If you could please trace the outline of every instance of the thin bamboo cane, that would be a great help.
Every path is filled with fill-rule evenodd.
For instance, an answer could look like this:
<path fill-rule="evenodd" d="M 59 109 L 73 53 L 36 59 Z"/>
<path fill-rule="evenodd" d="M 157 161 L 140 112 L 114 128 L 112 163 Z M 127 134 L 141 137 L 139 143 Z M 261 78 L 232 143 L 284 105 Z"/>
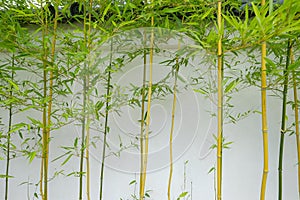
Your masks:
<path fill-rule="evenodd" d="M 13 110 L 13 105 L 11 102 L 9 105 L 8 117 L 9 115 L 8 124 L 7 141 L 7 146 L 6 153 L 7 151 L 6 160 L 6 171 L 5 176 L 6 174 L 5 181 L 5 200 L 8 200 L 9 178 L 10 161 L 10 157 L 11 139 L 11 133 L 13 116 L 12 108 Z M 15 55 L 13 52 L 12 57 L 12 67 L 13 69 L 15 65 Z M 10 87 L 9 95 L 12 100 L 13 97 L 13 86 Z M 14 81 L 14 72 L 12 68 L 11 72 L 11 81 Z"/>
<path fill-rule="evenodd" d="M 298 195 L 300 199 L 300 145 L 299 128 L 299 112 L 298 99 L 297 84 L 295 71 L 292 72 L 293 86 L 294 104 L 295 122 L 295 133 L 296 141 L 297 153 L 298 165 L 297 163 L 298 169 Z M 291 64 L 295 63 L 294 62 L 294 57 L 292 49 L 291 50 Z"/>
<path fill-rule="evenodd" d="M 140 171 L 140 199 L 142 199 L 143 195 L 141 188 L 143 187 L 142 185 L 144 181 L 143 182 L 144 177 L 143 173 L 144 167 L 144 159 L 143 161 L 144 155 L 144 127 L 145 119 L 144 121 L 145 109 L 145 96 L 146 78 L 146 74 L 147 58 L 147 54 L 145 46 L 146 46 L 146 31 L 144 31 L 144 35 L 143 42 L 144 43 L 143 48 L 144 46 L 143 59 L 144 63 L 143 64 L 143 82 L 141 94 L 142 95 L 141 102 L 142 100 L 141 108 L 141 112 L 140 131 L 140 152 L 141 156 Z"/>
<path fill-rule="evenodd" d="M 106 91 L 106 101 L 105 116 L 104 135 L 103 145 L 102 158 L 101 168 L 100 177 L 100 200 L 102 200 L 103 193 L 103 189 L 104 171 L 105 163 L 106 149 L 107 141 L 108 127 L 109 109 L 111 97 L 110 97 L 111 79 L 112 64 L 113 48 L 113 38 L 111 38 L 110 53 L 110 58 L 109 65 L 107 69 L 108 73 Z"/>
<path fill-rule="evenodd" d="M 87 96 L 87 86 L 86 75 L 84 75 L 83 86 L 83 111 L 81 133 L 81 138 L 80 159 L 79 174 L 80 172 L 79 177 L 79 200 L 82 200 L 83 186 L 83 169 L 84 161 L 83 163 L 84 158 L 85 146 L 85 140 L 86 122 L 86 115 L 85 117 L 86 112 Z"/>
<path fill-rule="evenodd" d="M 86 134 L 87 134 L 86 139 L 86 168 L 87 173 L 86 178 L 86 187 L 87 199 L 90 200 L 90 159 L 89 152 L 90 134 L 90 115 L 89 111 L 87 115 L 87 119 Z M 87 48 L 90 54 L 91 48 L 91 12 L 89 12 L 88 17 L 89 21 L 88 25 L 88 29 L 87 36 L 88 36 L 87 41 Z M 89 9 L 91 9 L 92 8 L 93 0 L 90 0 L 89 3 Z M 87 87 L 89 91 L 89 81 L 90 83 L 89 76 L 89 72 L 88 74 L 87 81 L 88 84 Z M 90 102 L 89 95 L 87 97 L 87 102 Z M 88 58 L 88 67 L 90 67 L 90 61 Z"/>
<path fill-rule="evenodd" d="M 267 97 L 266 96 L 267 84 L 266 77 L 267 79 L 266 68 L 266 61 L 265 61 L 267 50 L 266 45 L 266 41 L 263 41 L 261 47 L 261 99 L 262 119 L 262 125 L 263 145 L 263 150 L 264 162 L 262 179 L 261 188 L 260 200 L 264 200 L 265 198 L 267 179 L 269 168 L 268 164 L 269 166 L 268 141 L 268 136 L 267 115 L 267 108 L 266 101 Z M 265 0 L 261 0 L 261 5 L 264 6 L 265 4 Z"/>
<path fill-rule="evenodd" d="M 168 200 L 171 200 L 171 187 L 173 172 L 173 136 L 175 120 L 176 101 L 177 95 L 177 83 L 179 68 L 178 58 L 177 56 L 176 60 L 175 77 L 173 89 L 173 97 L 172 112 L 171 127 L 169 139 L 169 148 L 170 166 L 169 176 L 168 185 Z M 178 45 L 178 51 L 180 47 L 180 46 L 179 42 Z"/>
<path fill-rule="evenodd" d="M 153 59 L 154 37 L 154 32 L 152 28 L 151 33 L 150 42 L 149 69 L 149 75 L 148 90 L 147 109 L 146 123 L 145 138 L 144 148 L 143 165 L 143 181 L 141 185 L 140 192 L 140 200 L 144 200 L 146 179 L 147 171 L 148 154 L 149 142 L 150 119 L 151 104 L 152 90 L 153 63 Z M 152 16 L 151 19 L 151 27 L 155 26 L 154 25 L 154 16 Z"/>
<path fill-rule="evenodd" d="M 282 173 L 283 167 L 282 169 L 283 162 L 284 142 L 284 138 L 286 131 L 286 114 L 287 100 L 288 84 L 289 76 L 288 69 L 290 62 L 291 49 L 292 49 L 291 41 L 289 39 L 288 42 L 287 47 L 286 64 L 284 72 L 283 70 L 284 82 L 283 91 L 282 110 L 281 128 L 280 135 L 280 143 L 279 154 L 278 173 L 278 200 L 282 200 L 282 177 Z"/>
<path fill-rule="evenodd" d="M 89 154 L 90 155 L 89 151 L 90 135 L 90 127 L 89 129 L 90 121 L 90 117 L 88 113 L 87 119 L 86 134 L 86 169 L 87 167 L 86 172 L 87 170 L 86 179 L 86 187 L 87 199 L 90 200 L 90 158 Z M 87 99 L 88 103 L 90 101 L 89 97 L 88 95 Z M 88 80 L 89 82 L 89 79 Z M 89 89 L 89 86 L 88 87 Z"/>
<path fill-rule="evenodd" d="M 79 176 L 79 200 L 82 200 L 83 192 L 83 180 L 84 160 L 84 155 L 86 152 L 85 147 L 86 149 L 86 114 L 87 114 L 86 110 L 88 101 L 87 100 L 88 81 L 87 80 L 88 75 L 86 75 L 86 71 L 88 70 L 86 65 L 86 61 L 84 61 L 83 84 L 83 114 L 82 119 L 81 136 L 81 140 L 80 157 Z M 85 16 L 86 16 L 86 6 L 83 6 L 83 26 L 84 42 L 85 48 L 87 45 L 87 37 L 86 24 L 87 24 Z"/>
<path fill-rule="evenodd" d="M 57 31 L 58 11 L 58 2 L 56 2 L 55 11 L 53 30 L 52 42 L 51 43 L 51 54 L 50 52 L 51 59 L 52 69 L 50 69 L 49 76 L 49 87 L 48 104 L 47 109 L 48 107 L 47 114 L 47 120 L 46 135 L 46 139 L 45 143 L 46 147 L 46 151 L 44 163 L 44 199 L 47 200 L 48 198 L 48 180 L 49 156 L 49 152 L 50 132 L 52 111 L 53 95 L 53 80 L 54 76 L 53 75 L 53 71 L 55 67 L 54 63 L 55 61 L 56 40 L 57 35 Z"/>
<path fill-rule="evenodd" d="M 48 52 L 47 48 L 46 37 L 48 34 L 48 22 L 41 2 L 40 8 L 41 6 L 42 33 L 42 37 L 43 57 L 43 96 L 44 100 L 42 108 L 43 111 L 42 118 L 43 125 L 42 126 L 43 133 L 42 140 L 42 158 L 41 162 L 40 181 L 40 191 L 42 198 L 42 200 L 47 200 L 47 186 L 48 172 L 46 167 L 47 153 L 48 155 L 47 148 L 47 118 L 47 101 L 46 103 L 47 95 L 47 58 Z"/>
<path fill-rule="evenodd" d="M 218 10 L 217 17 L 219 34 L 218 47 L 218 53 L 217 51 L 218 57 L 218 126 L 217 147 L 217 199 L 220 200 L 222 199 L 222 150 L 223 130 L 223 62 L 222 41 L 222 36 L 220 32 L 221 32 L 222 28 L 222 1 L 220 0 L 218 2 Z"/>

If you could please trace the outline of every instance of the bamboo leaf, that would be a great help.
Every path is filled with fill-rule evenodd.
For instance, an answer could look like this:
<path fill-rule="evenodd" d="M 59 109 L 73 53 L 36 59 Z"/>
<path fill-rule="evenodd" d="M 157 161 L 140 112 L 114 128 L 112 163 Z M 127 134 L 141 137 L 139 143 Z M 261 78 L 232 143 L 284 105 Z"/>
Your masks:
<path fill-rule="evenodd" d="M 9 78 L 4 77 L 5 80 L 14 88 L 16 88 L 14 89 L 18 91 L 19 89 L 18 85 L 15 83 Z"/>
<path fill-rule="evenodd" d="M 236 80 L 235 80 L 231 82 L 226 86 L 225 91 L 225 93 L 227 93 L 231 91 L 238 85 L 238 81 Z"/>
<path fill-rule="evenodd" d="M 16 132 L 25 127 L 27 127 L 28 130 L 30 127 L 28 124 L 21 122 L 23 123 L 16 124 L 15 123 L 9 133 L 13 133 Z"/>
<path fill-rule="evenodd" d="M 214 167 L 210 168 L 210 170 L 208 172 L 208 174 L 214 171 L 215 169 L 215 167 Z"/>
<path fill-rule="evenodd" d="M 188 192 L 185 192 L 181 193 L 177 199 L 178 200 L 179 200 L 184 197 L 188 194 Z"/>
<path fill-rule="evenodd" d="M 104 21 L 104 18 L 106 15 L 111 6 L 111 3 L 109 3 L 103 12 L 101 19 L 101 21 Z"/>
<path fill-rule="evenodd" d="M 129 185 L 130 185 L 134 184 L 138 181 L 134 180 L 130 182 Z"/>
<path fill-rule="evenodd" d="M 205 90 L 200 88 L 198 89 L 193 89 L 194 91 L 195 92 L 203 94 L 205 94 L 205 95 L 209 93 Z"/>
<path fill-rule="evenodd" d="M 74 154 L 70 154 L 64 161 L 61 165 L 62 166 L 66 164 L 70 159 L 73 155 Z"/>
<path fill-rule="evenodd" d="M 180 11 L 180 8 L 178 7 L 174 7 L 176 8 L 167 8 L 163 9 L 163 12 L 166 13 L 172 13 Z"/>
<path fill-rule="evenodd" d="M 30 152 L 29 155 L 28 153 L 29 163 L 33 163 L 32 162 L 36 155 L 36 151 L 32 151 L 34 152 Z"/>
<path fill-rule="evenodd" d="M 15 177 L 8 175 L 10 176 L 6 176 L 5 174 L 0 174 L 0 178 L 8 178 L 6 177 L 10 178 L 14 178 Z"/>

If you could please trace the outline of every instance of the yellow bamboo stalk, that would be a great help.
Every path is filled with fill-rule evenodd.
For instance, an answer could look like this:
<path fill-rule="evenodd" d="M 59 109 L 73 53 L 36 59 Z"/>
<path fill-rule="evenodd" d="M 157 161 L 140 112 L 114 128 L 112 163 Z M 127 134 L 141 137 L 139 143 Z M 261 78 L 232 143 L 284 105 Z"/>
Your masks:
<path fill-rule="evenodd" d="M 264 200 L 265 198 L 265 194 L 267 181 L 268 171 L 269 171 L 268 162 L 269 158 L 268 157 L 268 135 L 267 116 L 266 93 L 267 85 L 266 76 L 267 78 L 266 69 L 266 60 L 265 62 L 266 54 L 266 41 L 263 41 L 261 47 L 261 99 L 262 119 L 262 126 L 263 142 L 263 146 L 264 164 L 262 180 L 261 189 L 260 200 Z M 264 6 L 265 4 L 265 0 L 261 0 L 261 5 Z"/>
<path fill-rule="evenodd" d="M 293 72 L 293 78 L 292 76 L 293 82 L 293 86 L 294 104 L 295 122 L 295 127 L 296 145 L 297 150 L 298 168 L 298 195 L 300 199 L 300 153 L 299 128 L 299 114 L 298 97 L 297 86 L 296 75 L 294 71 Z M 292 49 L 291 50 L 291 64 L 295 63 L 294 62 L 294 57 Z"/>
<path fill-rule="evenodd" d="M 261 92 L 262 120 L 262 125 L 263 143 L 264 161 L 264 165 L 262 181 L 261 190 L 261 195 L 260 199 L 263 200 L 265 199 L 265 194 L 266 186 L 268 171 L 268 135 L 266 106 L 266 88 L 267 90 L 266 81 L 266 66 L 264 58 L 266 57 L 266 42 L 263 42 L 262 47 L 262 54 L 261 73 Z"/>
<path fill-rule="evenodd" d="M 150 47 L 150 56 L 149 54 L 150 59 L 149 64 L 149 75 L 148 92 L 147 107 L 146 126 L 145 135 L 144 148 L 143 165 L 143 169 L 142 176 L 143 174 L 142 181 L 143 181 L 141 185 L 140 192 L 140 199 L 143 200 L 144 200 L 145 196 L 145 189 L 147 170 L 148 154 L 149 138 L 150 118 L 151 104 L 152 88 L 152 84 L 153 64 L 153 57 L 154 37 L 154 32 L 155 31 L 151 30 Z M 151 19 L 151 27 L 155 26 L 154 25 L 154 16 L 152 16 Z"/>
<path fill-rule="evenodd" d="M 177 89 L 177 83 L 179 67 L 178 58 L 177 56 L 176 61 L 175 78 L 174 82 L 173 91 L 173 97 L 172 112 L 171 127 L 169 141 L 169 148 L 170 166 L 169 176 L 168 185 L 168 200 L 171 200 L 171 187 L 173 171 L 173 136 L 175 120 L 176 101 Z M 180 49 L 180 45 L 178 42 L 178 50 Z"/>
<path fill-rule="evenodd" d="M 145 93 L 146 79 L 146 75 L 147 55 L 146 51 L 144 51 L 144 56 L 143 54 L 144 59 L 143 76 L 142 94 L 142 98 L 141 113 L 141 118 L 140 137 L 140 151 L 141 155 L 140 178 L 140 188 L 144 187 L 142 186 L 144 177 L 143 173 L 144 167 L 144 159 L 143 161 L 144 155 L 144 126 L 145 120 L 144 122 L 145 106 Z M 146 41 L 146 31 L 144 31 L 144 37 L 143 39 L 144 47 L 145 49 Z M 140 198 L 143 196 L 142 191 L 141 189 L 140 190 Z"/>
<path fill-rule="evenodd" d="M 48 104 L 47 118 L 46 139 L 46 144 L 45 142 L 46 148 L 44 164 L 44 199 L 47 200 L 48 198 L 48 183 L 47 185 L 48 180 L 48 176 L 49 156 L 49 150 L 50 134 L 51 128 L 50 130 L 51 124 L 52 109 L 53 97 L 53 77 L 54 79 L 53 72 L 53 71 L 55 67 L 54 61 L 55 63 L 56 38 L 57 36 L 57 29 L 58 13 L 58 9 L 56 5 L 55 8 L 55 12 L 53 29 L 53 33 L 51 45 L 51 54 L 50 52 L 51 60 L 51 64 L 52 66 L 49 73 L 49 92 L 48 99 L 49 97 Z M 55 3 L 58 4 L 58 2 Z"/>
<path fill-rule="evenodd" d="M 217 16 L 219 35 L 217 54 L 218 56 L 218 126 L 217 147 L 217 199 L 220 200 L 222 199 L 222 150 L 223 130 L 223 65 L 222 38 L 221 32 L 222 28 L 222 0 L 218 0 L 218 9 Z"/>

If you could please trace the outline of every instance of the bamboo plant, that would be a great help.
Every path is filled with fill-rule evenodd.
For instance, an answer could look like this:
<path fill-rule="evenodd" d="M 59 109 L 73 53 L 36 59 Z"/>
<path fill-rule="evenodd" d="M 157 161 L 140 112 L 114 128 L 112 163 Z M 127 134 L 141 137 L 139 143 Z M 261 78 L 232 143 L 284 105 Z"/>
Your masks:
<path fill-rule="evenodd" d="M 53 22 L 53 30 L 52 35 L 53 33 L 51 44 L 51 52 L 48 52 L 47 38 L 46 38 L 49 33 L 49 22 L 51 14 L 49 8 L 44 9 L 43 5 L 41 3 L 41 16 L 42 20 L 41 24 L 42 28 L 43 54 L 43 96 L 44 100 L 43 107 L 43 115 L 42 119 L 43 129 L 42 158 L 41 165 L 41 176 L 40 189 L 41 195 L 43 200 L 48 200 L 48 180 L 49 158 L 49 147 L 50 139 L 51 123 L 52 125 L 51 118 L 52 113 L 53 91 L 53 80 L 54 78 L 53 71 L 55 68 L 55 63 L 56 41 L 57 34 L 58 12 L 58 7 L 59 1 L 57 0 L 54 4 L 55 12 Z M 50 60 L 51 66 L 49 66 L 48 61 L 48 56 L 50 56 Z"/>
<path fill-rule="evenodd" d="M 89 55 L 91 51 L 91 13 L 90 9 L 92 8 L 93 1 L 89 0 L 88 5 L 84 5 L 78 10 L 79 14 L 82 9 L 83 11 L 83 30 L 84 44 L 84 48 L 87 52 L 85 58 L 86 56 L 86 61 L 84 61 L 83 93 L 83 105 L 82 128 L 80 156 L 79 187 L 79 199 L 83 199 L 83 186 L 84 164 L 84 157 L 86 161 L 86 189 L 87 199 L 90 200 L 90 163 L 89 154 L 90 132 L 90 112 L 88 108 L 90 103 L 90 94 L 89 96 L 90 84 L 90 57 Z M 89 11 L 87 14 L 87 9 Z M 88 16 L 87 18 L 84 16 Z"/>
<path fill-rule="evenodd" d="M 6 139 L 7 139 L 6 144 L 6 157 L 5 178 L 5 185 L 4 200 L 8 200 L 9 192 L 9 179 L 11 178 L 10 173 L 11 148 L 12 144 L 11 143 L 11 136 L 13 127 L 13 107 L 15 103 L 16 99 L 14 97 L 14 87 L 16 87 L 17 86 L 15 82 L 15 66 L 16 62 L 15 55 L 15 48 L 13 45 L 12 47 L 8 49 L 10 54 L 10 52 L 12 52 L 10 62 L 7 71 L 2 69 L 3 70 L 1 74 L 1 79 L 6 79 L 8 80 L 8 84 L 9 86 L 7 90 L 1 91 L 1 93 L 5 93 L 8 92 L 8 96 L 9 102 L 7 106 L 8 112 L 8 125 Z M 16 30 L 17 22 L 12 19 L 14 18 L 10 18 L 8 13 L 8 16 L 4 16 L 9 23 L 13 23 L 10 25 L 15 28 L 10 29 L 9 28 L 7 32 L 8 36 L 8 42 L 12 42 L 10 41 L 11 39 L 13 43 L 16 39 Z M 5 76 L 7 75 L 8 77 Z"/>

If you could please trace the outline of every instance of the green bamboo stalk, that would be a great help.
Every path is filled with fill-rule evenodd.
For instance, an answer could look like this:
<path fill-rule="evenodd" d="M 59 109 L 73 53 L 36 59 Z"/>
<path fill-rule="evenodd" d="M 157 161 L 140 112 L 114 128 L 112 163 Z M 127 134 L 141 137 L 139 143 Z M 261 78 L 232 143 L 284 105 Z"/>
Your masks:
<path fill-rule="evenodd" d="M 83 111 L 82 122 L 81 139 L 80 159 L 79 184 L 79 200 L 82 200 L 83 186 L 83 170 L 85 146 L 85 139 L 86 121 L 86 115 L 85 117 L 86 112 L 87 96 L 87 84 L 86 77 L 84 74 L 83 87 Z"/>
<path fill-rule="evenodd" d="M 297 85 L 296 74 L 294 70 L 293 70 L 292 74 L 293 84 L 294 106 L 295 120 L 295 135 L 296 143 L 297 155 L 298 165 L 297 163 L 298 169 L 298 195 L 300 199 L 300 145 L 299 128 L 299 113 L 298 98 Z M 294 62 L 294 56 L 291 48 L 291 64 L 295 63 Z"/>
<path fill-rule="evenodd" d="M 9 115 L 8 124 L 7 141 L 7 145 L 6 154 L 7 152 L 6 161 L 6 165 L 5 190 L 5 200 L 8 200 L 9 178 L 10 158 L 11 137 L 11 133 L 13 116 L 12 107 L 13 109 L 13 104 L 11 103 L 9 104 L 8 117 Z M 15 56 L 13 52 L 12 57 L 12 64 L 11 77 L 11 81 L 14 81 L 14 73 L 13 69 L 15 65 Z M 10 87 L 9 96 L 11 98 L 13 98 L 13 86 Z"/>
<path fill-rule="evenodd" d="M 218 126 L 217 147 L 217 199 L 220 200 L 222 199 L 222 151 L 223 131 L 223 62 L 222 41 L 222 36 L 220 32 L 222 29 L 222 0 L 218 0 L 218 10 L 217 17 L 219 34 L 218 47 L 218 53 L 217 51 L 218 59 Z"/>
<path fill-rule="evenodd" d="M 286 131 L 286 115 L 287 99 L 288 85 L 289 77 L 288 68 L 290 63 L 290 59 L 292 46 L 291 41 L 289 40 L 287 45 L 286 64 L 285 68 L 283 72 L 284 80 L 283 86 L 283 90 L 282 109 L 282 117 L 281 122 L 280 139 L 279 155 L 278 172 L 278 200 L 282 200 L 282 176 L 282 172 L 283 168 L 282 167 L 283 163 L 284 143 L 284 139 Z"/>
<path fill-rule="evenodd" d="M 87 167 L 86 172 L 87 170 L 86 177 L 86 187 L 87 199 L 90 200 L 90 160 L 89 151 L 90 135 L 90 127 L 89 129 L 90 122 L 90 118 L 89 114 L 87 114 L 87 118 L 86 135 L 86 169 Z M 87 100 L 89 103 L 90 101 L 89 96 L 88 95 Z M 88 81 L 89 83 L 89 78 Z"/>
<path fill-rule="evenodd" d="M 146 31 L 143 32 L 144 36 L 143 40 L 144 46 L 143 44 L 144 49 L 143 56 L 143 80 L 141 94 L 142 97 L 141 98 L 142 103 L 141 104 L 141 112 L 140 131 L 140 154 L 141 158 L 140 169 L 140 188 L 144 187 L 142 185 L 144 181 L 143 182 L 144 174 L 143 176 L 144 162 L 143 160 L 144 156 L 144 126 L 145 122 L 144 118 L 145 112 L 145 96 L 146 78 L 146 74 L 147 58 L 147 54 L 145 46 L 146 46 Z M 143 195 L 144 194 L 140 194 L 140 199 Z"/>
<path fill-rule="evenodd" d="M 85 149 L 86 147 L 86 122 L 86 116 L 87 98 L 87 93 L 88 87 L 87 76 L 89 76 L 85 74 L 88 70 L 86 66 L 86 60 L 84 64 L 83 81 L 83 112 L 82 121 L 81 140 L 80 156 L 79 177 L 79 200 L 81 200 L 83 199 L 82 194 L 83 196 L 83 181 L 84 159 L 84 155 L 86 151 Z M 87 45 L 87 40 L 86 21 L 86 17 L 85 19 L 86 13 L 86 6 L 83 6 L 83 26 L 84 42 L 86 47 Z"/>
<path fill-rule="evenodd" d="M 109 109 L 111 98 L 110 94 L 111 84 L 111 77 L 112 65 L 113 47 L 113 38 L 111 38 L 110 53 L 110 59 L 108 68 L 106 69 L 108 74 L 107 76 L 106 95 L 106 101 L 105 116 L 104 135 L 103 145 L 102 158 L 101 168 L 100 175 L 100 200 L 102 200 L 103 192 L 103 188 L 104 172 L 105 162 L 106 152 L 107 140 L 108 128 L 109 130 L 108 123 L 109 113 Z"/>
<path fill-rule="evenodd" d="M 173 136 L 175 120 L 176 101 L 177 93 L 177 83 L 179 68 L 178 57 L 176 60 L 175 77 L 173 89 L 173 97 L 172 112 L 171 127 L 169 139 L 169 148 L 170 166 L 169 174 L 168 187 L 168 200 L 171 200 L 171 188 L 173 172 Z M 178 43 L 178 45 L 178 50 L 180 47 Z"/>
<path fill-rule="evenodd" d="M 267 79 L 266 68 L 266 61 L 265 61 L 267 50 L 266 45 L 266 41 L 263 41 L 261 45 L 261 99 L 262 119 L 262 125 L 263 145 L 263 149 L 264 163 L 262 181 L 261 187 L 260 200 L 264 200 L 265 198 L 267 179 L 269 168 L 269 163 L 268 144 L 268 136 L 267 115 L 267 108 L 266 101 L 267 97 L 266 96 L 267 84 L 266 77 Z M 264 6 L 265 4 L 265 0 L 261 0 L 261 5 Z"/>

